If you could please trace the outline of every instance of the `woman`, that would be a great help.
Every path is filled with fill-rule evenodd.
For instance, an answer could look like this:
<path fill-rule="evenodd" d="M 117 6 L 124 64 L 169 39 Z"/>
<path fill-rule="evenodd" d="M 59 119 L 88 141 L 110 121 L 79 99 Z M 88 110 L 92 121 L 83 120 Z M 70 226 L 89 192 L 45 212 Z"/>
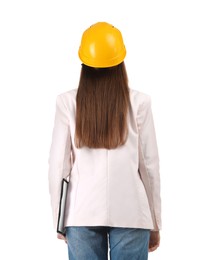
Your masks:
<path fill-rule="evenodd" d="M 108 259 L 108 244 L 110 248 L 110 258 L 114 260 L 125 259 L 148 260 L 148 252 L 153 251 L 159 246 L 160 240 L 159 230 L 161 229 L 161 210 L 159 160 L 150 99 L 147 94 L 129 88 L 124 61 L 126 51 L 121 33 L 116 27 L 104 22 L 98 22 L 83 32 L 79 53 L 82 64 L 80 79 L 78 88 L 59 94 L 56 101 L 56 112 L 49 159 L 49 188 L 53 213 L 54 226 L 56 230 L 60 196 L 61 181 L 64 177 L 69 183 L 64 224 L 66 228 L 66 235 L 57 234 L 58 238 L 67 241 L 69 260 L 103 260 Z"/>

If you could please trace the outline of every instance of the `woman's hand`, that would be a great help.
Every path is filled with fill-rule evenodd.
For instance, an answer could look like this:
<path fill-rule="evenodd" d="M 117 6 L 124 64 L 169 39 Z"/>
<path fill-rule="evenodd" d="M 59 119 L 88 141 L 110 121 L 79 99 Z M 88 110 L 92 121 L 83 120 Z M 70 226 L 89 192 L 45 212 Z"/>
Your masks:
<path fill-rule="evenodd" d="M 66 238 L 66 237 L 59 233 L 57 233 L 57 238 L 63 240 L 67 243 L 68 242 Z"/>
<path fill-rule="evenodd" d="M 147 251 L 152 252 L 154 251 L 159 247 L 160 243 L 160 235 L 159 231 L 150 231 L 149 247 L 149 250 Z"/>

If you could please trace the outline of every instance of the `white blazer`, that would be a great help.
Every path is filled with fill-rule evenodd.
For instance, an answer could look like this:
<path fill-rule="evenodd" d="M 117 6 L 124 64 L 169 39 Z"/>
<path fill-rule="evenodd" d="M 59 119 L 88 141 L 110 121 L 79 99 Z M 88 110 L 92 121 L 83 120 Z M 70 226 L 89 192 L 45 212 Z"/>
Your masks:
<path fill-rule="evenodd" d="M 69 186 L 67 198 L 65 221 L 65 226 L 104 226 L 121 227 L 144 228 L 154 230 L 161 230 L 161 209 L 160 186 L 159 159 L 155 132 L 151 107 L 151 99 L 149 95 L 143 93 L 130 88 L 130 109 L 128 115 L 128 125 L 129 129 L 128 138 L 124 145 L 115 149 L 91 149 L 87 147 L 77 149 L 74 144 L 75 122 L 76 100 L 77 89 L 64 92 L 58 95 L 56 99 L 56 111 L 49 157 L 48 161 L 49 165 L 48 176 L 54 227 L 56 229 L 62 177 L 69 181 Z"/>

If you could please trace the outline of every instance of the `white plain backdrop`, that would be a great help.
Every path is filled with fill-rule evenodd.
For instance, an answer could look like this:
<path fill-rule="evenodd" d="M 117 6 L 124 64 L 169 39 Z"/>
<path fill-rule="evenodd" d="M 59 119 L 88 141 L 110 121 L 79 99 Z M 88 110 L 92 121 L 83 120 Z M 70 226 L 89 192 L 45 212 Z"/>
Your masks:
<path fill-rule="evenodd" d="M 1 0 L 0 5 L 0 196 L 0 260 L 13 259 L 29 260 L 44 259 L 68 259 L 66 245 L 62 240 L 57 240 L 55 230 L 53 231 L 51 209 L 48 188 L 48 159 L 55 109 L 56 96 L 60 93 L 77 87 L 81 64 L 77 54 L 82 32 L 93 23 L 105 20 L 121 30 L 127 50 L 127 55 L 125 61 L 129 78 L 130 87 L 146 93 L 151 96 L 160 157 L 162 216 L 161 244 L 157 251 L 149 254 L 149 260 L 176 260 L 203 259 L 202 245 L 203 219 L 203 168 L 202 164 L 203 136 L 203 93 L 203 1 L 193 0 L 116 1 L 112 0 L 93 1 L 35 0 Z"/>

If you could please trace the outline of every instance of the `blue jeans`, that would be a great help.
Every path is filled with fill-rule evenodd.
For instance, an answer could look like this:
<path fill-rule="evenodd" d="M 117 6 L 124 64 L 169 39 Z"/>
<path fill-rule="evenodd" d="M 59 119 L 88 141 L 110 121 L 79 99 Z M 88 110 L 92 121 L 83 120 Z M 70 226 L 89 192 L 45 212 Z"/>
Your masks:
<path fill-rule="evenodd" d="M 66 228 L 66 236 L 68 240 L 68 252 L 69 260 L 108 260 L 108 246 L 109 244 L 110 256 L 111 260 L 148 260 L 148 249 L 150 233 L 150 229 L 132 228 L 115 227 L 101 226 L 71 226 Z"/>

